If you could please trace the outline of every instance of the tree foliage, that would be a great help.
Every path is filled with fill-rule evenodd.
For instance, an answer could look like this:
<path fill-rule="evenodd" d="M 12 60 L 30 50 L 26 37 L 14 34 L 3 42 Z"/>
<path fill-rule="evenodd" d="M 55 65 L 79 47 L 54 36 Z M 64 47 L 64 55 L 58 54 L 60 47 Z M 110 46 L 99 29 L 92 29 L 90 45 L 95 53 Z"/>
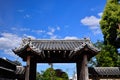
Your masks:
<path fill-rule="evenodd" d="M 97 47 L 101 48 L 101 52 L 96 56 L 97 60 L 97 66 L 105 67 L 109 67 L 120 66 L 120 64 L 119 55 L 117 54 L 116 47 L 115 47 L 111 45 L 104 45 L 103 42 L 97 42 L 96 45 Z"/>
<path fill-rule="evenodd" d="M 36 74 L 36 80 L 41 80 L 42 78 L 41 74 L 38 72 Z"/>
<path fill-rule="evenodd" d="M 66 72 L 64 72 L 60 69 L 56 69 L 55 71 L 56 75 L 60 80 L 61 77 L 61 80 L 68 80 L 68 76 Z"/>
<path fill-rule="evenodd" d="M 99 44 L 100 48 L 101 46 L 101 51 L 97 56 L 97 57 L 98 66 L 105 66 L 103 67 L 110 66 L 120 66 L 119 56 L 117 50 L 118 47 L 120 47 L 120 43 L 119 46 L 118 43 L 116 39 L 119 37 L 120 39 L 120 3 L 119 3 L 120 1 L 118 0 L 107 0 L 107 3 L 103 13 L 102 18 L 100 22 L 100 26 L 103 34 L 104 36 L 104 44 Z M 120 40 L 118 41 L 120 42 Z"/>
<path fill-rule="evenodd" d="M 42 78 L 43 76 L 43 80 L 55 80 L 53 79 L 57 76 L 55 76 L 55 72 L 53 68 L 49 68 L 43 73 Z"/>
<path fill-rule="evenodd" d="M 37 76 L 36 80 L 69 80 L 67 73 L 66 73 L 59 69 L 60 70 L 54 70 L 53 68 L 50 68 L 46 69 L 46 71 L 42 72 L 42 74 L 37 73 L 36 78 Z"/>
<path fill-rule="evenodd" d="M 115 45 L 115 41 L 117 37 L 118 33 L 119 35 L 120 29 L 119 31 L 118 26 L 120 23 L 120 5 L 118 1 L 120 0 L 107 0 L 107 3 L 105 9 L 103 13 L 102 18 L 100 22 L 100 27 L 101 25 L 102 32 L 104 36 L 104 43 L 107 44 Z"/>

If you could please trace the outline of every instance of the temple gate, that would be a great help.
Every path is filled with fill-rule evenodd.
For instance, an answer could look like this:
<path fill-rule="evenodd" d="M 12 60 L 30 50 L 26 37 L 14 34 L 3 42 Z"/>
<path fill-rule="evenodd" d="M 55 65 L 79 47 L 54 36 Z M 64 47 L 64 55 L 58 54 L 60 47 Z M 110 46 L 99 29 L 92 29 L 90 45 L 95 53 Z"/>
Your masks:
<path fill-rule="evenodd" d="M 84 38 L 86 39 L 72 40 L 39 40 L 25 39 L 23 40 L 21 46 L 13 50 L 15 54 L 16 54 L 22 58 L 24 62 L 25 60 L 26 62 L 26 69 L 25 80 L 36 80 L 36 64 L 39 63 L 76 63 L 77 75 L 77 80 L 88 80 L 89 78 L 87 62 L 100 51 L 95 47 L 93 45 L 90 41 L 91 40 Z"/>

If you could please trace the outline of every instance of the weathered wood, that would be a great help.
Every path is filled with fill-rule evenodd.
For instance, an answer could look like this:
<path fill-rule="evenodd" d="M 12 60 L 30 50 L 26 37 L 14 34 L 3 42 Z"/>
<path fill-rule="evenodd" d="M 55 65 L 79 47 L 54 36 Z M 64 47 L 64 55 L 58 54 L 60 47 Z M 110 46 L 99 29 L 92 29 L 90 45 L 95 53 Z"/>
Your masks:
<path fill-rule="evenodd" d="M 29 80 L 36 80 L 36 61 L 35 60 L 31 58 L 30 63 L 30 73 Z"/>
<path fill-rule="evenodd" d="M 87 55 L 84 55 L 83 58 L 84 59 L 80 62 L 81 61 L 77 62 L 77 80 L 88 80 L 89 79 L 88 75 L 89 77 L 88 72 L 88 68 L 87 64 L 88 60 L 87 59 Z"/>
<path fill-rule="evenodd" d="M 88 73 L 88 69 L 87 62 L 88 64 L 87 55 L 84 55 L 83 58 L 81 70 L 81 80 L 88 80 L 89 79 L 88 76 L 89 76 Z"/>
<path fill-rule="evenodd" d="M 77 74 L 77 80 L 80 80 L 80 78 L 81 66 L 82 65 L 80 61 L 79 60 L 76 64 Z"/>
<path fill-rule="evenodd" d="M 26 65 L 28 65 L 26 67 L 25 80 L 36 80 L 36 62 L 34 61 L 35 60 L 30 57 L 32 56 L 27 56 L 27 61 Z"/>
<path fill-rule="evenodd" d="M 25 80 L 29 80 L 30 70 L 30 56 L 27 56 L 27 60 L 26 64 L 27 66 L 26 67 Z"/>
<path fill-rule="evenodd" d="M 69 56 L 69 58 L 72 58 L 73 54 L 73 51 L 70 51 Z"/>
<path fill-rule="evenodd" d="M 63 56 L 63 58 L 66 58 L 66 52 L 68 51 L 64 51 Z"/>
<path fill-rule="evenodd" d="M 46 57 L 44 51 L 42 51 L 42 57 L 45 58 Z"/>

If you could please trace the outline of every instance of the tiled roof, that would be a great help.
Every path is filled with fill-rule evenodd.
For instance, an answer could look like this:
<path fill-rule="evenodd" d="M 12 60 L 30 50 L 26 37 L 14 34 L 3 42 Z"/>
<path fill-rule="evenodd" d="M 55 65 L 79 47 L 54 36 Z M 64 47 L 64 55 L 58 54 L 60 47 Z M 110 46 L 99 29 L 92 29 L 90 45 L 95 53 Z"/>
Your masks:
<path fill-rule="evenodd" d="M 27 47 L 29 46 L 31 49 L 37 53 L 40 53 L 45 50 L 64 50 L 77 51 L 82 49 L 86 46 L 92 50 L 97 53 L 99 50 L 95 47 L 93 46 L 89 39 L 85 39 L 73 40 L 38 40 L 24 39 L 20 47 L 13 50 L 15 53 L 19 53 Z"/>
<path fill-rule="evenodd" d="M 94 68 L 96 72 L 100 75 L 120 75 L 120 68 L 118 67 L 96 67 Z"/>
<path fill-rule="evenodd" d="M 14 64 L 14 62 L 8 59 L 0 58 L 0 67 L 2 67 L 6 69 L 15 70 L 16 70 L 16 64 Z M 9 66 L 8 67 L 8 65 L 9 65 Z"/>
<path fill-rule="evenodd" d="M 90 78 L 95 78 L 93 77 L 102 78 L 120 78 L 120 67 L 97 67 L 91 68 L 91 67 L 87 70 L 89 70 L 89 74 Z M 17 66 L 16 74 L 22 75 L 25 74 L 25 67 L 21 66 Z"/>
<path fill-rule="evenodd" d="M 16 66 L 16 70 L 15 73 L 18 74 L 25 74 L 25 67 L 21 66 Z"/>
<path fill-rule="evenodd" d="M 3 67 L 0 66 L 0 70 L 2 70 L 9 71 L 14 73 L 15 71 L 14 70 Z"/>
<path fill-rule="evenodd" d="M 91 77 L 98 76 L 96 77 L 107 78 L 117 78 L 115 77 L 120 78 L 120 67 L 95 67 L 93 68 L 89 68 L 89 73 Z"/>

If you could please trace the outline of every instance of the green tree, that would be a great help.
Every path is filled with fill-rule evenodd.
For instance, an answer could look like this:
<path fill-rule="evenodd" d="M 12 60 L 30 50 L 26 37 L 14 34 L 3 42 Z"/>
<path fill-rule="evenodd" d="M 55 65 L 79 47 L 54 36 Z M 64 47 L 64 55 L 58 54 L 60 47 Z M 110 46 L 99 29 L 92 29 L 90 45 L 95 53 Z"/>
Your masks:
<path fill-rule="evenodd" d="M 62 77 L 62 80 L 68 80 L 69 79 L 67 73 L 64 72 L 61 77 Z"/>
<path fill-rule="evenodd" d="M 102 42 L 99 41 L 94 44 L 94 45 L 100 49 L 101 49 L 100 53 L 96 56 L 96 60 L 98 61 L 92 61 L 92 63 L 96 63 L 95 66 L 105 67 L 109 67 L 120 66 L 120 55 L 119 57 L 117 50 L 116 52 L 116 47 L 115 47 L 111 45 L 106 45 L 101 41 Z"/>
<path fill-rule="evenodd" d="M 104 43 L 101 49 L 101 52 L 96 56 L 97 60 L 97 66 L 106 67 L 110 67 L 119 66 L 118 61 L 118 59 L 119 55 L 117 55 L 116 48 L 114 46 L 108 45 L 104 45 Z"/>
<path fill-rule="evenodd" d="M 103 13 L 102 18 L 100 22 L 100 26 L 103 34 L 104 36 L 104 43 L 102 47 L 101 45 L 101 50 L 100 54 L 97 55 L 97 58 L 98 66 L 120 66 L 119 56 L 117 50 L 118 47 L 120 47 L 120 44 L 117 43 L 120 43 L 120 40 L 119 41 L 115 39 L 118 39 L 119 36 L 119 40 L 120 38 L 120 5 L 119 0 L 107 0 L 107 3 Z"/>
<path fill-rule="evenodd" d="M 67 73 L 62 71 L 61 69 L 56 69 L 55 71 L 57 78 L 57 80 L 68 80 L 69 79 Z"/>
<path fill-rule="evenodd" d="M 89 67 L 94 67 L 99 65 L 99 66 L 103 66 L 101 65 L 99 64 L 102 64 L 102 62 L 99 62 L 101 61 L 97 59 L 100 59 L 99 57 L 103 56 L 99 53 L 98 55 L 90 59 L 89 63 L 88 64 Z M 101 53 L 102 53 L 102 49 L 104 46 L 104 45 L 103 41 L 99 41 L 99 39 L 95 44 L 94 42 L 94 46 L 97 47 L 100 51 L 101 49 Z M 102 61 L 103 59 L 101 57 Z M 104 53 L 103 52 L 103 54 L 104 54 Z M 103 64 L 104 64 L 105 63 L 103 63 Z"/>
<path fill-rule="evenodd" d="M 116 39 L 120 31 L 118 28 L 118 26 L 120 23 L 120 3 L 118 1 L 120 0 L 107 0 L 107 3 L 105 9 L 103 13 L 102 18 L 100 22 L 100 26 L 102 30 L 102 32 L 104 36 L 104 43 L 107 44 L 114 45 L 115 47 L 116 43 Z"/>
<path fill-rule="evenodd" d="M 67 73 L 66 73 L 59 69 L 55 70 L 53 68 L 49 68 L 47 69 L 43 72 L 41 73 L 43 74 L 37 73 L 37 75 L 35 76 L 37 76 L 36 80 L 69 80 Z"/>
<path fill-rule="evenodd" d="M 43 76 L 42 80 L 55 80 L 56 76 L 55 77 L 55 72 L 53 68 L 49 68 L 43 73 L 42 78 Z"/>
<path fill-rule="evenodd" d="M 41 74 L 38 72 L 36 74 L 36 80 L 41 80 L 42 78 Z"/>

